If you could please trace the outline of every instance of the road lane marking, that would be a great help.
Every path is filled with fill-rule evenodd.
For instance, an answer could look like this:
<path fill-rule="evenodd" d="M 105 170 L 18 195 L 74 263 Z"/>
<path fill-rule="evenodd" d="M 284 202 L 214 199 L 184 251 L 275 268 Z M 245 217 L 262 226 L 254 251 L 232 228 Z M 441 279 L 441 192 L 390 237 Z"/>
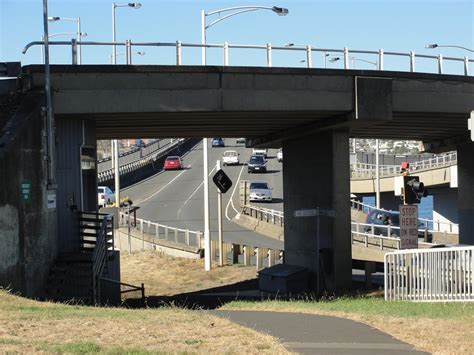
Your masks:
<path fill-rule="evenodd" d="M 228 211 L 229 205 L 232 205 L 232 207 L 237 214 L 237 215 L 240 214 L 236 209 L 233 203 L 233 197 L 236 190 L 239 184 L 240 178 L 244 169 L 245 165 L 243 165 L 241 169 L 235 185 L 231 195 L 228 203 L 227 203 L 225 211 L 225 215 L 228 221 L 232 221 L 231 220 L 228 215 Z"/>
<path fill-rule="evenodd" d="M 172 183 L 179 177 L 188 170 L 184 170 L 177 175 L 171 180 L 161 188 L 143 200 L 139 201 L 140 202 L 135 202 L 135 205 L 138 205 L 145 202 L 149 200 L 160 192 Z"/>
<path fill-rule="evenodd" d="M 201 188 L 204 183 L 204 181 L 202 181 L 198 187 L 194 190 L 188 198 L 183 204 L 183 205 L 178 211 L 177 215 L 177 219 L 179 219 L 179 216 L 182 210 L 185 206 L 199 189 Z M 209 172 L 208 177 L 211 175 L 216 168 L 216 166 L 214 166 L 212 170 Z"/>

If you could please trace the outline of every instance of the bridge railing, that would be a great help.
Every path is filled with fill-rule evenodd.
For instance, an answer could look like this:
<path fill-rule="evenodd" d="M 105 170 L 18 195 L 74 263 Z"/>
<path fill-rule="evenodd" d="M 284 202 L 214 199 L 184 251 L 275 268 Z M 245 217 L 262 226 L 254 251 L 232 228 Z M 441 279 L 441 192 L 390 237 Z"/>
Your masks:
<path fill-rule="evenodd" d="M 445 154 L 438 155 L 429 159 L 410 163 L 409 173 L 425 170 L 429 170 L 442 167 L 445 167 L 457 164 L 457 153 L 456 151 Z M 368 179 L 375 178 L 376 174 L 376 164 L 358 163 L 351 165 L 351 178 Z M 379 165 L 379 171 L 380 177 L 385 177 L 400 176 L 400 166 L 396 165 Z"/>
<path fill-rule="evenodd" d="M 385 271 L 384 276 L 385 300 L 432 301 L 441 301 L 445 302 L 454 301 L 474 301 L 474 246 L 464 247 L 425 249 L 412 249 L 396 251 L 385 254 L 384 265 Z"/>
<path fill-rule="evenodd" d="M 419 229 L 428 233 L 438 232 L 457 233 L 459 227 L 458 224 L 450 222 L 438 220 L 434 220 L 423 218 L 418 218 L 419 225 L 424 227 Z M 395 212 L 391 211 L 382 209 L 378 209 L 375 207 L 361 202 L 353 199 L 351 199 L 351 208 L 361 211 L 367 214 L 374 210 L 382 212 Z M 384 225 L 374 225 L 378 228 Z"/>
<path fill-rule="evenodd" d="M 273 46 L 269 43 L 263 45 L 231 44 L 227 42 L 220 44 L 206 44 L 184 43 L 180 41 L 172 42 L 133 42 L 129 40 L 122 42 L 100 42 L 82 41 L 78 42 L 75 38 L 70 41 L 49 41 L 49 46 L 70 46 L 72 55 L 72 64 L 77 64 L 78 45 L 83 46 L 112 46 L 112 45 L 125 47 L 126 57 L 131 61 L 131 54 L 134 47 L 175 47 L 175 61 L 176 65 L 182 65 L 183 57 L 183 48 L 202 48 L 217 49 L 222 51 L 223 65 L 225 66 L 229 65 L 229 51 L 232 49 L 249 49 L 263 52 L 262 59 L 267 59 L 262 66 L 273 67 L 273 56 L 274 52 L 283 51 L 298 51 L 306 54 L 306 64 L 308 68 L 313 68 L 313 54 L 320 54 L 322 59 L 328 54 L 341 54 L 341 59 L 344 69 L 350 69 L 351 54 L 372 56 L 378 70 L 386 70 L 385 63 L 385 57 L 401 57 L 406 59 L 405 65 L 410 72 L 416 72 L 416 63 L 417 59 L 427 59 L 437 62 L 438 74 L 445 74 L 444 63 L 449 61 L 458 63 L 462 65 L 464 75 L 469 75 L 469 63 L 474 62 L 474 60 L 466 56 L 462 58 L 450 57 L 445 57 L 440 54 L 436 56 L 432 55 L 417 54 L 413 51 L 407 52 L 397 52 L 387 51 L 380 49 L 376 51 L 372 50 L 366 50 L 350 49 L 346 47 L 341 49 L 323 48 L 315 48 L 309 45 L 303 46 Z M 27 44 L 22 51 L 23 55 L 33 46 L 44 46 L 44 41 L 35 41 Z"/>
<path fill-rule="evenodd" d="M 244 205 L 243 208 L 242 213 L 249 216 L 269 223 L 276 224 L 282 226 L 284 225 L 284 212 L 276 210 L 264 208 L 258 206 L 248 205 Z"/>

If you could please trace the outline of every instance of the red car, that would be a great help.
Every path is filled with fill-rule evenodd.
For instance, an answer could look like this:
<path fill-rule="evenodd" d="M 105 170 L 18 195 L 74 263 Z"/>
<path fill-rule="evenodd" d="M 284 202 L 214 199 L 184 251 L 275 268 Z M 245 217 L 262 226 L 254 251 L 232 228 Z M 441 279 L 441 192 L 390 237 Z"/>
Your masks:
<path fill-rule="evenodd" d="M 170 156 L 166 158 L 164 164 L 164 170 L 170 170 L 172 169 L 179 170 L 183 168 L 183 166 L 181 158 L 178 156 Z"/>

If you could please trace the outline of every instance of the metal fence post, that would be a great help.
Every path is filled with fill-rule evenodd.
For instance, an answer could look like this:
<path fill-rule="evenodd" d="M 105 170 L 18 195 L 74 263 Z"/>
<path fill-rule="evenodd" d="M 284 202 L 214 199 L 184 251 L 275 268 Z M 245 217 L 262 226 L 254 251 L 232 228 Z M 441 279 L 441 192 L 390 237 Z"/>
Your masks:
<path fill-rule="evenodd" d="M 176 65 L 182 65 L 182 46 L 181 41 L 177 40 L 176 43 Z"/>
<path fill-rule="evenodd" d="M 272 48 L 270 43 L 267 43 L 266 49 L 267 57 L 267 65 L 268 67 L 272 67 Z"/>
<path fill-rule="evenodd" d="M 241 251 L 241 246 L 237 244 L 232 244 L 232 263 L 234 264 L 238 264 L 238 256 L 240 255 Z"/>
<path fill-rule="evenodd" d="M 186 229 L 185 234 L 185 239 L 186 245 L 190 246 L 188 245 L 190 245 L 189 240 L 189 229 Z"/>
<path fill-rule="evenodd" d="M 125 44 L 126 54 L 126 63 L 127 65 L 131 65 L 132 63 L 132 55 L 131 44 L 131 40 L 126 40 Z"/>
<path fill-rule="evenodd" d="M 410 72 L 415 72 L 416 68 L 415 70 L 415 53 L 414 51 L 410 51 Z"/>
<path fill-rule="evenodd" d="M 312 53 L 311 46 L 309 45 L 306 46 L 307 62 L 307 66 L 308 68 L 312 68 Z"/>
<path fill-rule="evenodd" d="M 77 40 L 73 38 L 72 40 L 71 38 L 71 42 L 72 58 L 72 65 L 77 65 L 77 50 L 78 52 L 77 44 Z"/>
<path fill-rule="evenodd" d="M 344 47 L 344 69 L 349 69 L 349 51 L 347 47 Z"/>
<path fill-rule="evenodd" d="M 227 40 L 225 43 L 224 41 L 224 66 L 228 66 L 228 50 L 229 48 Z"/>
<path fill-rule="evenodd" d="M 465 56 L 464 59 L 464 75 L 467 76 L 468 76 L 469 70 L 469 60 L 468 56 Z"/>
<path fill-rule="evenodd" d="M 438 57 L 438 72 L 439 74 L 443 74 L 443 58 L 442 54 L 439 54 Z"/>
<path fill-rule="evenodd" d="M 378 68 L 380 70 L 384 70 L 384 51 L 383 49 L 379 49 L 379 55 L 378 53 L 379 57 Z"/>

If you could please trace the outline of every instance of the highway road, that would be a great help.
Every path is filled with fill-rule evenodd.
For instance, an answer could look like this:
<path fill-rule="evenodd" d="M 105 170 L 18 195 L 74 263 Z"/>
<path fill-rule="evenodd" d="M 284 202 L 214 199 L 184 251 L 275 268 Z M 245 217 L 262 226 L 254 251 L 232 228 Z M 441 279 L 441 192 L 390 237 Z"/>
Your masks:
<path fill-rule="evenodd" d="M 137 212 L 137 217 L 171 226 L 193 230 L 204 231 L 203 210 L 203 174 L 202 143 L 199 143 L 191 150 L 182 156 L 185 169 L 174 171 L 161 171 L 157 174 L 136 184 L 123 189 L 122 194 L 126 195 L 140 208 Z M 249 174 L 244 163 L 251 157 L 251 149 L 245 148 L 243 144 L 236 144 L 234 138 L 225 138 L 226 147 L 212 148 L 210 138 L 208 151 L 209 165 L 210 214 L 211 218 L 210 229 L 212 239 L 217 239 L 217 188 L 212 181 L 212 177 L 216 171 L 215 166 L 217 160 L 222 158 L 224 151 L 232 149 L 239 152 L 240 165 L 222 167 L 233 183 L 231 189 L 223 195 L 223 219 L 224 241 L 283 250 L 283 242 L 246 229 L 230 221 L 240 212 L 239 193 L 239 180 L 266 180 L 273 189 L 273 195 L 274 201 L 270 203 L 254 203 L 252 204 L 283 211 L 282 164 L 276 160 L 277 149 L 270 149 L 267 160 L 267 173 L 257 173 Z"/>

